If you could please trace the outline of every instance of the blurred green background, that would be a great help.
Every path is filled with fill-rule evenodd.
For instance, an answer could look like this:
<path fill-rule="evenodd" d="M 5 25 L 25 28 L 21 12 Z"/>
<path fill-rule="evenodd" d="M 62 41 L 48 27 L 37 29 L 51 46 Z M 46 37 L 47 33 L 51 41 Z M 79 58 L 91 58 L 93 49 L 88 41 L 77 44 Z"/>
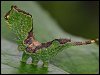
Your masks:
<path fill-rule="evenodd" d="M 99 1 L 39 1 L 40 5 L 49 12 L 52 17 L 56 20 L 62 29 L 64 29 L 64 31 L 74 35 L 79 36 L 90 39 L 97 38 L 99 37 Z"/>

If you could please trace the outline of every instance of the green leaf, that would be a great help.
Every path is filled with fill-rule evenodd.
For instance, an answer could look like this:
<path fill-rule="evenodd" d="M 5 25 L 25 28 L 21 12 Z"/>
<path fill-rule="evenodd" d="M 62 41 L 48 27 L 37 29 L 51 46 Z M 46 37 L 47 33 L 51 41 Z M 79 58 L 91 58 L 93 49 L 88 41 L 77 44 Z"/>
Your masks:
<path fill-rule="evenodd" d="M 8 39 L 7 40 L 15 42 L 14 40 L 15 36 L 12 33 L 8 28 L 6 22 L 5 24 L 4 16 L 9 10 L 11 5 L 16 5 L 27 12 L 29 12 L 33 17 L 33 31 L 35 35 L 36 40 L 40 41 L 41 42 L 46 42 L 52 40 L 56 38 L 70 38 L 75 41 L 82 41 L 87 40 L 81 37 L 77 37 L 69 34 L 65 32 L 58 26 L 57 22 L 56 22 L 50 17 L 49 13 L 44 11 L 36 2 L 29 2 L 21 1 L 23 2 L 15 1 L 2 1 L 1 6 L 1 36 L 5 39 L 3 40 Z M 51 64 L 53 64 L 67 72 L 72 73 L 79 73 L 77 74 L 85 73 L 83 74 L 89 73 L 87 74 L 97 73 L 99 69 L 99 48 L 96 44 L 92 44 L 90 45 L 84 46 L 74 47 L 67 49 L 63 50 L 63 52 L 59 53 L 56 57 L 51 60 Z M 14 69 L 14 67 L 16 68 L 20 67 L 18 66 L 19 64 L 15 62 L 19 62 L 19 59 L 14 62 L 16 56 L 18 56 L 19 52 L 17 50 L 17 45 L 16 45 L 13 43 L 12 45 L 10 41 L 10 43 L 2 43 L 2 73 L 21 73 L 24 71 L 20 71 L 18 72 L 18 69 Z M 57 70 L 56 73 L 58 72 L 59 74 L 59 72 L 63 73 L 65 73 L 61 71 L 57 72 L 59 71 L 58 70 L 54 68 L 54 71 L 52 72 L 53 74 L 55 70 Z M 25 68 L 25 72 L 26 70 L 28 68 Z M 27 73 L 32 73 L 28 71 Z M 44 74 L 46 72 L 45 70 Z M 53 68 L 52 65 L 51 67 Z M 24 2 L 24 6 L 23 4 Z M 10 56 L 7 56 L 8 55 Z M 8 68 L 10 69 L 7 69 Z"/>

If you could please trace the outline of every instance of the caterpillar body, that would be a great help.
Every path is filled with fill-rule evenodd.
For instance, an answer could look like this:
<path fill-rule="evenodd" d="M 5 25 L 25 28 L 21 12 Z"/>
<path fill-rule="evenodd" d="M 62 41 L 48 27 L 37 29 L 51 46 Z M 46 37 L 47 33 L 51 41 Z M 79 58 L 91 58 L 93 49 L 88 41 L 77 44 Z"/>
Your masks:
<path fill-rule="evenodd" d="M 5 16 L 6 21 L 11 30 L 13 31 L 17 38 L 16 43 L 17 41 L 18 46 L 18 50 L 24 51 L 23 52 L 22 59 L 21 61 L 26 63 L 27 60 L 30 56 L 32 59 L 32 64 L 37 65 L 38 61 L 41 60 L 43 61 L 43 65 L 44 67 L 48 67 L 48 63 L 51 58 L 55 56 L 65 48 L 68 48 L 72 46 L 86 45 L 89 44 L 93 43 L 97 40 L 91 40 L 80 42 L 75 42 L 70 40 L 72 39 L 65 39 L 67 38 L 59 39 L 55 39 L 51 41 L 49 41 L 45 43 L 41 43 L 35 39 L 33 32 L 33 22 L 32 15 L 20 9 L 16 6 L 11 6 L 11 9 Z"/>

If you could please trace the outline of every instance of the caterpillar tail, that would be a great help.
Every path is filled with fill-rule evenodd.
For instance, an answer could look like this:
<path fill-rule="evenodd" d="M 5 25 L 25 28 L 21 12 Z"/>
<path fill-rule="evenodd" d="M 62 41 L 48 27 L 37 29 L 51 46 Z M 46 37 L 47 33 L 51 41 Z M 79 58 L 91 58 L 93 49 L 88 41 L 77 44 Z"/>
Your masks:
<path fill-rule="evenodd" d="M 99 41 L 98 37 L 97 39 L 90 40 L 79 42 L 72 42 L 70 43 L 74 46 L 86 45 L 98 42 Z"/>

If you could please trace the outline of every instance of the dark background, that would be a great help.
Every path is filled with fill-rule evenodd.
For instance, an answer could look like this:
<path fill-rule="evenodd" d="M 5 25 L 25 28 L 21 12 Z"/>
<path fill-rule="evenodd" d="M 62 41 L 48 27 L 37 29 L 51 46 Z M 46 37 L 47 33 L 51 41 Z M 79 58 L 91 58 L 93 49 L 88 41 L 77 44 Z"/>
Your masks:
<path fill-rule="evenodd" d="M 50 13 L 50 14 L 58 23 L 63 30 L 69 33 L 74 35 L 79 36 L 90 39 L 98 38 L 99 36 L 99 1 L 38 1 L 39 4 Z"/>

